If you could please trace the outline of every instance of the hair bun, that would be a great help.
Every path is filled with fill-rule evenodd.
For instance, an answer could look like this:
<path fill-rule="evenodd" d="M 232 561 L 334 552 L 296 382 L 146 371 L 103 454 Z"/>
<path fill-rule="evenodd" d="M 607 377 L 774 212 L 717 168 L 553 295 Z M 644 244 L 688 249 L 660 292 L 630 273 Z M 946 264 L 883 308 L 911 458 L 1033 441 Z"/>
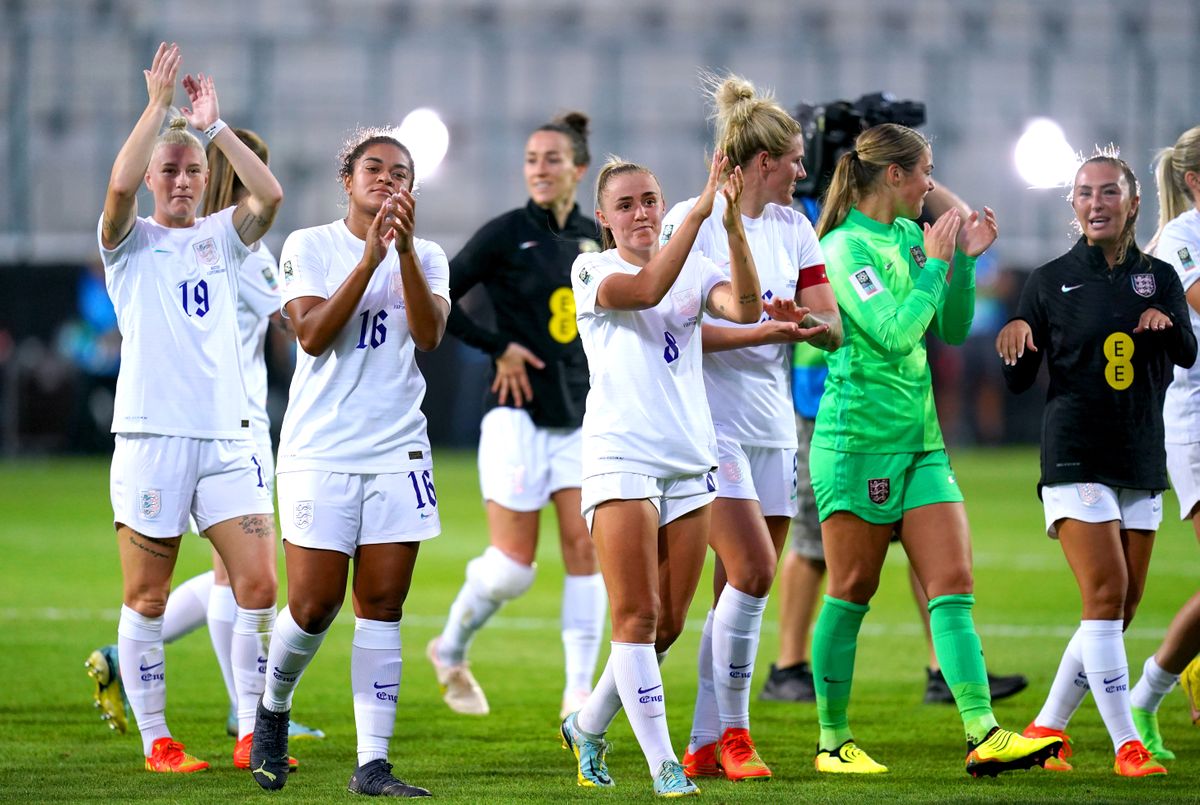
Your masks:
<path fill-rule="evenodd" d="M 172 106 L 168 109 L 167 120 L 167 130 L 186 130 L 188 126 L 187 120 L 176 107 Z"/>
<path fill-rule="evenodd" d="M 717 110 L 729 109 L 743 102 L 750 101 L 755 98 L 755 89 L 752 83 L 742 78 L 735 76 L 729 76 L 722 81 L 714 93 Z"/>
<path fill-rule="evenodd" d="M 589 134 L 589 130 L 590 118 L 585 113 L 573 110 L 564 113 L 557 117 L 554 122 L 559 123 L 577 132 L 581 137 L 586 139 Z"/>

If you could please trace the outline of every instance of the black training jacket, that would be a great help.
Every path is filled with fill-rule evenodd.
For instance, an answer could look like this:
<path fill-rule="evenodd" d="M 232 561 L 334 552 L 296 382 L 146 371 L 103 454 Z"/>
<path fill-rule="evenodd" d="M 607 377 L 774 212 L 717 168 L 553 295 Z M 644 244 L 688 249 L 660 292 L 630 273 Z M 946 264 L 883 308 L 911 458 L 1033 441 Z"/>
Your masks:
<path fill-rule="evenodd" d="M 578 335 L 570 274 L 574 259 L 583 251 L 599 251 L 596 223 L 580 213 L 576 204 L 561 231 L 551 213 L 530 201 L 525 207 L 511 211 L 483 225 L 449 264 L 452 307 L 447 324 L 450 333 L 495 358 L 513 341 L 527 348 L 547 364 L 543 370 L 528 368 L 534 398 L 523 406 L 539 427 L 580 427 L 589 385 L 587 361 Z M 488 330 L 469 318 L 456 302 L 469 290 L 482 282 L 495 311 L 496 330 Z M 497 395 L 487 392 L 484 410 L 498 406 Z"/>
<path fill-rule="evenodd" d="M 1197 340 L 1191 328 L 1184 292 L 1173 267 L 1132 247 L 1123 263 L 1109 270 L 1100 248 L 1089 246 L 1082 237 L 1068 253 L 1036 269 L 1025 284 L 1016 318 L 1028 322 L 1037 351 L 1027 350 L 1014 366 L 1003 367 L 1009 389 L 1021 393 L 1032 385 L 1044 356 L 1050 379 L 1041 438 L 1041 485 L 1092 481 L 1115 487 L 1160 491 L 1168 487 L 1162 413 L 1165 390 L 1172 380 L 1172 363 L 1189 368 L 1197 357 Z M 1170 316 L 1173 326 L 1159 332 L 1132 333 L 1142 313 L 1151 306 Z"/>

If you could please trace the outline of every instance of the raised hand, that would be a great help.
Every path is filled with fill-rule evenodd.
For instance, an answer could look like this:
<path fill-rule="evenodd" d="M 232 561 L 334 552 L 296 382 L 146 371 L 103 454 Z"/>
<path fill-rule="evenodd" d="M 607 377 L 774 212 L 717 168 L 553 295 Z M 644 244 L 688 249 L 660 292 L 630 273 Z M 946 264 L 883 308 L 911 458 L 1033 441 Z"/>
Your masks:
<path fill-rule="evenodd" d="M 933 259 L 939 259 L 949 264 L 953 256 L 956 238 L 962 222 L 958 209 L 950 209 L 944 213 L 931 225 L 927 223 L 924 226 L 924 250 L 927 257 Z"/>
<path fill-rule="evenodd" d="M 513 406 L 519 408 L 534 397 L 526 366 L 530 365 L 537 369 L 544 369 L 545 363 L 525 347 L 515 342 L 510 342 L 504 352 L 495 359 L 496 375 L 490 391 L 498 394 L 499 405 L 506 405 L 510 399 Z"/>
<path fill-rule="evenodd" d="M 1024 350 L 1038 351 L 1032 337 L 1032 332 L 1028 323 L 1022 319 L 1015 319 L 1003 327 L 996 339 L 996 348 L 999 355 L 1005 365 L 1015 365 L 1018 359 L 1024 356 Z"/>
<path fill-rule="evenodd" d="M 198 73 L 195 79 L 189 74 L 183 78 L 183 86 L 188 95 L 192 107 L 182 107 L 181 112 L 190 125 L 200 131 L 204 131 L 219 119 L 219 108 L 217 95 L 212 78 L 202 73 Z"/>
<path fill-rule="evenodd" d="M 383 260 L 392 241 L 396 237 L 394 212 L 395 206 L 394 196 L 389 196 L 380 207 L 366 233 L 363 257 L 361 263 L 364 267 L 373 272 Z"/>
<path fill-rule="evenodd" d="M 150 104 L 160 105 L 165 108 L 171 106 L 174 96 L 175 84 L 182 59 L 178 45 L 174 43 L 168 44 L 164 42 L 159 45 L 153 58 L 151 67 L 144 72 Z"/>
<path fill-rule="evenodd" d="M 744 178 L 740 166 L 736 166 L 730 174 L 723 186 L 721 191 L 727 202 L 723 217 L 723 224 L 727 230 L 737 226 L 740 221 L 741 212 L 740 205 L 740 199 L 744 186 Z"/>
<path fill-rule="evenodd" d="M 965 254 L 972 257 L 977 257 L 989 248 L 998 236 L 998 228 L 994 211 L 985 205 L 982 217 L 978 211 L 973 211 L 963 224 L 958 234 L 958 248 Z"/>
<path fill-rule="evenodd" d="M 395 247 L 398 255 L 412 251 L 413 234 L 415 225 L 415 198 L 409 190 L 403 188 L 391 197 L 394 203 L 392 231 L 395 239 Z"/>
<path fill-rule="evenodd" d="M 1147 331 L 1157 332 L 1172 327 L 1173 323 L 1168 315 L 1156 308 L 1148 308 L 1140 315 L 1138 324 L 1133 331 L 1135 334 Z"/>
<path fill-rule="evenodd" d="M 710 172 L 705 186 L 692 211 L 705 220 L 711 214 L 716 194 L 722 183 L 722 177 L 728 165 L 728 158 L 720 152 L 714 152 L 710 168 Z"/>

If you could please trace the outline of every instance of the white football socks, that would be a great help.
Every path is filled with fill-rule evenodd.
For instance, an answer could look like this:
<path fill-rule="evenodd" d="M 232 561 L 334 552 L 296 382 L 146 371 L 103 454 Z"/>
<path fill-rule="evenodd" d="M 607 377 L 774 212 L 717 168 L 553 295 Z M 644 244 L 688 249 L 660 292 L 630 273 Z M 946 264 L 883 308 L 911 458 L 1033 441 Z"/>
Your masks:
<path fill-rule="evenodd" d="M 376 759 L 387 759 L 390 739 L 393 735 L 402 670 L 400 623 L 356 618 L 351 657 L 351 681 L 357 737 L 358 766 L 362 766 Z"/>
<path fill-rule="evenodd" d="M 275 606 L 259 609 L 245 609 L 237 607 L 230 647 L 230 658 L 237 700 L 238 739 L 253 732 L 257 704 L 264 691 L 270 638 L 276 615 Z"/>
<path fill-rule="evenodd" d="M 271 637 L 266 672 L 266 682 L 262 700 L 265 709 L 278 713 L 290 710 L 294 691 L 302 675 L 320 646 L 327 632 L 310 634 L 300 629 L 291 616 L 289 608 L 285 608 L 279 612 Z"/>
<path fill-rule="evenodd" d="M 1048 694 L 1041 710 L 1034 721 L 1035 725 L 1063 731 L 1089 691 L 1088 677 L 1084 670 L 1082 655 L 1083 628 L 1079 628 L 1072 636 L 1064 652 Z"/>
<path fill-rule="evenodd" d="M 713 645 L 714 611 L 709 609 L 702 631 L 697 658 L 698 682 L 692 725 L 687 752 L 694 753 L 703 746 L 714 743 L 720 738 L 720 720 L 713 677 Z"/>
<path fill-rule="evenodd" d="M 1179 680 L 1179 676 L 1162 669 L 1157 663 L 1152 654 L 1145 662 L 1143 668 L 1143 675 L 1130 693 L 1130 706 L 1151 712 L 1157 712 L 1163 699 L 1175 686 Z"/>
<path fill-rule="evenodd" d="M 1093 696 L 1116 750 L 1130 740 L 1141 740 L 1132 719 L 1129 698 L 1129 674 L 1123 638 L 1123 620 L 1081 620 L 1083 664 Z"/>
<path fill-rule="evenodd" d="M 653 644 L 632 644 L 613 641 L 610 663 L 613 669 L 613 678 L 632 729 L 646 758 L 651 776 L 655 775 L 664 761 L 678 762 L 671 745 L 666 720 L 662 677 Z"/>
<path fill-rule="evenodd" d="M 237 613 L 237 606 L 231 587 L 214 584 L 208 597 L 207 620 L 210 640 L 219 665 L 231 705 L 237 708 L 237 694 L 231 657 L 234 623 Z"/>
<path fill-rule="evenodd" d="M 607 597 L 601 574 L 596 573 L 589 575 L 567 575 L 564 580 L 561 616 L 566 678 L 564 694 L 592 690 L 607 607 Z"/>
<path fill-rule="evenodd" d="M 162 636 L 163 618 L 147 618 L 123 604 L 118 625 L 118 651 L 121 680 L 142 739 L 144 755 L 149 758 L 154 740 L 170 736 L 165 717 L 166 692 L 165 661 Z"/>
<path fill-rule="evenodd" d="M 210 570 L 183 582 L 170 592 L 163 617 L 163 643 L 170 643 L 194 631 L 205 624 L 210 592 L 214 582 L 214 572 Z"/>
<path fill-rule="evenodd" d="M 726 583 L 713 614 L 712 645 L 712 674 L 721 731 L 732 728 L 749 728 L 749 708 L 751 680 L 758 646 L 763 615 L 768 598 L 749 596 Z"/>

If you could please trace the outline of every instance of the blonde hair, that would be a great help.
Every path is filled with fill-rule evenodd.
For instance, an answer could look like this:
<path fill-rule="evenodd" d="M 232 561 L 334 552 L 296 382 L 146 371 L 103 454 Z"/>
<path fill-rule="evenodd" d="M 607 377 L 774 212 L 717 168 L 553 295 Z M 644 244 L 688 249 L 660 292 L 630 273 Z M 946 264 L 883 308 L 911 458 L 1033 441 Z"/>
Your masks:
<path fill-rule="evenodd" d="M 844 221 L 850 210 L 874 190 L 879 179 L 890 165 L 895 164 L 907 171 L 914 170 L 922 156 L 930 147 L 929 141 L 920 133 L 906 126 L 885 122 L 865 130 L 856 139 L 853 147 L 838 158 L 829 187 L 823 201 L 822 211 L 816 227 L 817 238 L 822 237 Z"/>
<path fill-rule="evenodd" d="M 791 149 L 797 136 L 803 133 L 800 124 L 777 103 L 769 90 L 759 93 L 749 80 L 730 73 L 724 77 L 705 72 L 701 74 L 701 79 L 711 100 L 710 118 L 715 121 L 714 149 L 728 156 L 730 168 L 737 166 L 745 168 L 755 155 L 764 151 L 773 158 L 778 158 Z"/>
<path fill-rule="evenodd" d="M 201 207 L 200 215 L 207 216 L 237 203 L 245 191 L 245 187 L 220 148 L 211 142 L 206 149 L 206 157 L 209 164 L 210 176 Z M 268 147 L 259 135 L 250 130 L 234 128 L 232 132 L 266 165 L 269 155 Z"/>
<path fill-rule="evenodd" d="M 1078 168 L 1072 183 L 1071 197 L 1074 201 L 1075 184 L 1081 171 L 1090 164 L 1102 164 L 1117 168 L 1126 180 L 1132 198 L 1140 198 L 1140 184 L 1130 166 L 1119 155 L 1119 149 L 1111 145 L 1085 160 Z M 1125 260 L 1131 246 L 1136 250 L 1136 224 L 1140 211 L 1140 202 L 1128 218 L 1120 234 L 1114 257 L 1114 265 L 1121 265 Z M 1077 219 L 1075 225 L 1081 229 Z"/>
<path fill-rule="evenodd" d="M 189 131 L 187 121 L 176 108 L 171 107 L 168 113 L 167 126 L 155 141 L 154 151 L 165 145 L 178 145 L 195 148 L 201 155 L 202 162 L 207 166 L 207 159 L 204 147 L 196 136 Z"/>
<path fill-rule="evenodd" d="M 657 177 L 646 167 L 626 161 L 615 155 L 610 154 L 597 176 L 595 190 L 595 206 L 598 211 L 601 207 L 601 202 L 603 194 L 610 180 L 617 176 L 636 173 L 643 173 L 649 175 L 658 183 Z M 598 220 L 597 225 L 600 231 L 601 247 L 606 250 L 616 246 L 610 229 Z"/>
<path fill-rule="evenodd" d="M 1184 179 L 1187 172 L 1200 172 L 1200 125 L 1184 131 L 1173 146 L 1162 149 L 1156 156 L 1155 171 L 1159 209 L 1158 225 L 1150 249 L 1156 244 L 1166 224 L 1197 204 Z"/>

